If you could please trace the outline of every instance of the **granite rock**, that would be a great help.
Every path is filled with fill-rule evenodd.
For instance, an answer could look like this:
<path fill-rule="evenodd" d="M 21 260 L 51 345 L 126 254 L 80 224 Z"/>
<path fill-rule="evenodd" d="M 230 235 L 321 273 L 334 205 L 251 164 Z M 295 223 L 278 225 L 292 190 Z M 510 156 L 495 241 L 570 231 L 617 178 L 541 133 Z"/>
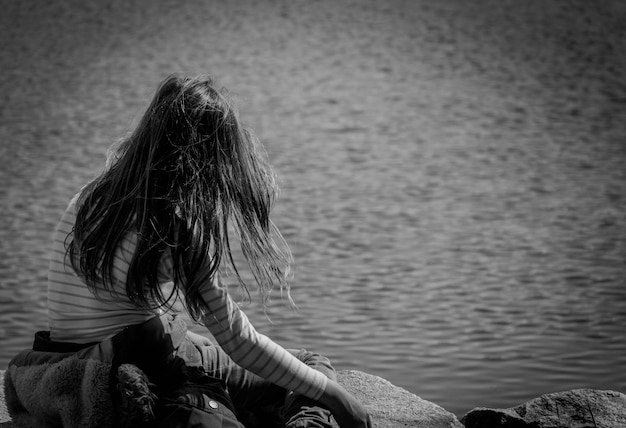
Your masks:
<path fill-rule="evenodd" d="M 454 415 L 434 403 L 424 400 L 400 387 L 395 386 L 383 378 L 358 371 L 338 371 L 338 381 L 362 403 L 369 411 L 373 418 L 375 427 L 386 428 L 412 427 L 421 428 L 462 428 L 463 426 Z"/>
<path fill-rule="evenodd" d="M 467 413 L 461 420 L 467 428 L 626 428 L 626 395 L 619 392 L 588 389 L 577 389 L 568 391 L 547 394 L 513 408 L 503 409 L 476 408 Z"/>
<path fill-rule="evenodd" d="M 0 370 L 0 428 L 10 428 L 17 427 L 11 421 L 6 405 L 5 399 L 4 386 L 4 376 L 5 370 Z"/>

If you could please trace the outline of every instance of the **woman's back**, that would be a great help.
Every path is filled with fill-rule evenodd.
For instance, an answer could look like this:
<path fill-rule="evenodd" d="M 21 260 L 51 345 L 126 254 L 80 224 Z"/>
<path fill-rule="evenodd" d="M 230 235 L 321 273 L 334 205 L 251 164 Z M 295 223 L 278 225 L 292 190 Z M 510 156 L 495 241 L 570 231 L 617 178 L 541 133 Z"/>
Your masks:
<path fill-rule="evenodd" d="M 54 234 L 48 277 L 48 317 L 52 340 L 67 342 L 86 343 L 101 341 L 117 333 L 124 327 L 146 321 L 155 315 L 154 311 L 139 308 L 130 302 L 125 293 L 126 274 L 133 248 L 133 234 L 129 233 L 114 257 L 114 275 L 118 281 L 115 289 L 117 293 L 114 299 L 107 290 L 100 292 L 97 297 L 74 270 L 66 255 L 65 240 L 71 232 L 76 220 L 76 203 L 79 195 L 75 195 L 58 224 Z"/>

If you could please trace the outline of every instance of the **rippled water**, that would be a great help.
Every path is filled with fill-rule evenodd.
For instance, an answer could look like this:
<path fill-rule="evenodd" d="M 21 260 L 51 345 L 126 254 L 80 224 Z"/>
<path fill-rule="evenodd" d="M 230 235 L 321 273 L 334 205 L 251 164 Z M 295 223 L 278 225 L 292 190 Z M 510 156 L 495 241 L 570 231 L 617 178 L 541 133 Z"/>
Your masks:
<path fill-rule="evenodd" d="M 284 190 L 274 215 L 297 259 L 293 294 L 301 310 L 289 313 L 276 297 L 267 319 L 255 304 L 244 308 L 258 329 L 286 346 L 303 346 L 328 354 L 340 369 L 354 368 L 376 374 L 460 415 L 474 406 L 512 406 L 546 392 L 581 387 L 626 391 L 626 268 L 626 172 L 624 56 L 624 6 L 610 1 L 591 6 L 582 1 L 528 2 L 315 1 L 218 3 L 159 1 L 142 6 L 115 1 L 101 10 L 77 0 L 43 4 L 32 1 L 13 3 L 0 19 L 0 36 L 6 47 L 2 60 L 0 118 L 0 215 L 0 367 L 5 367 L 14 353 L 30 344 L 33 330 L 46 328 L 46 259 L 52 228 L 70 196 L 101 169 L 106 146 L 129 130 L 161 78 L 173 71 L 210 72 L 235 93 L 243 116 L 265 143 Z"/>

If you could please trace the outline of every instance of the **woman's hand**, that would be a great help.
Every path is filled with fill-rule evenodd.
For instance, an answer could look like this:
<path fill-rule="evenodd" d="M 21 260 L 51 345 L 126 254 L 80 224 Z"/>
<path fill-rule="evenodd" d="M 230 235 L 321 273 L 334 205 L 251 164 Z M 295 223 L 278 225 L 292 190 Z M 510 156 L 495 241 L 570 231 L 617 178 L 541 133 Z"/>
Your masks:
<path fill-rule="evenodd" d="M 373 422 L 371 417 L 367 411 L 352 395 L 336 382 L 329 379 L 324 394 L 320 397 L 319 401 L 330 410 L 341 428 L 373 428 Z"/>

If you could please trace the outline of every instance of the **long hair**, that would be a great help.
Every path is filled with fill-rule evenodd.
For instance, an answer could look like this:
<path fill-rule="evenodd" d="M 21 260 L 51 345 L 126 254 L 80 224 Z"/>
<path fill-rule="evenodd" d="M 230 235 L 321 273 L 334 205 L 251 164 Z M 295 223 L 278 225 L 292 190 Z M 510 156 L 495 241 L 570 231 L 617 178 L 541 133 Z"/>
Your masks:
<path fill-rule="evenodd" d="M 158 284 L 157 272 L 161 257 L 169 252 L 173 261 L 173 279 L 176 288 L 182 289 L 190 315 L 197 320 L 207 309 L 199 290 L 209 281 L 214 281 L 224 261 L 231 267 L 249 297 L 250 292 L 234 262 L 228 226 L 232 224 L 265 306 L 274 285 L 278 284 L 292 303 L 289 293 L 288 276 L 292 258 L 288 247 L 269 217 L 277 192 L 275 176 L 267 161 L 265 152 L 256 137 L 240 123 L 236 109 L 224 89 L 216 90 L 209 76 L 191 77 L 172 75 L 163 82 L 133 133 L 122 142 L 117 150 L 118 159 L 83 191 L 78 202 L 77 220 L 72 235 L 68 237 L 68 255 L 75 270 L 81 274 L 92 289 L 114 290 L 114 256 L 128 232 L 137 234 L 137 245 L 127 274 L 126 293 L 131 302 L 141 306 L 166 305 L 170 296 L 164 296 Z"/>

